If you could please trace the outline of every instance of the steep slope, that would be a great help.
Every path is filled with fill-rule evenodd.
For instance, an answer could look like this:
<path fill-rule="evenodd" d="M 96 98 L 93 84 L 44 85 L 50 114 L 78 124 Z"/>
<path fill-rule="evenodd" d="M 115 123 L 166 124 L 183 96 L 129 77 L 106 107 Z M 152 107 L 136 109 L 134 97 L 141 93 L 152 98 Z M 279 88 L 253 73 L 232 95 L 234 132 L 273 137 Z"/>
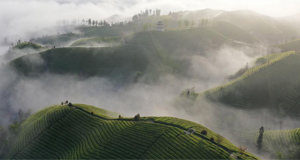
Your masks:
<path fill-rule="evenodd" d="M 21 131 L 13 143 L 13 146 L 8 154 L 8 158 L 17 159 L 121 159 L 218 159 L 229 159 L 232 153 L 244 159 L 257 159 L 249 153 L 240 153 L 237 148 L 224 138 L 219 144 L 210 138 L 217 139 L 218 135 L 204 127 L 198 124 L 188 121 L 180 119 L 168 117 L 146 117 L 136 121 L 131 118 L 125 118 L 117 119 L 117 114 L 91 106 L 76 104 L 71 107 L 65 106 L 53 106 L 42 110 L 33 115 L 21 125 Z M 190 128 L 196 129 L 194 133 L 185 134 L 184 131 Z M 199 133 L 206 129 L 207 135 Z"/>
<path fill-rule="evenodd" d="M 213 101 L 222 103 L 230 106 L 237 107 L 241 109 L 269 109 L 273 112 L 277 113 L 279 116 L 288 115 L 294 117 L 298 117 L 300 114 L 299 110 L 300 104 L 299 96 L 300 84 L 300 76 L 299 72 L 300 62 L 300 53 L 293 51 L 278 54 L 274 54 L 258 59 L 258 66 L 249 69 L 240 77 L 228 83 L 206 91 L 202 95 Z"/>
<path fill-rule="evenodd" d="M 293 129 L 291 130 L 267 130 L 263 133 L 262 142 L 262 152 L 269 153 L 272 155 L 272 158 L 278 158 L 278 154 L 282 154 L 282 156 L 286 159 L 299 159 L 300 157 L 299 152 L 298 152 L 300 148 L 300 129 Z M 254 146 L 257 146 L 257 140 L 259 136 L 259 132 L 253 132 L 249 131 L 251 132 L 240 132 L 240 133 L 236 135 L 242 142 L 243 143 Z"/>
<path fill-rule="evenodd" d="M 258 13 L 252 11 L 246 10 L 237 10 L 239 11 L 235 11 L 225 12 L 222 14 L 213 19 L 212 21 L 216 22 L 217 21 L 223 21 L 234 24 L 235 25 L 246 31 L 261 40 L 268 43 L 275 43 L 279 42 L 283 40 L 290 39 L 296 35 L 297 35 L 297 32 L 291 28 L 282 24 L 278 22 L 274 19 L 270 17 L 258 14 Z"/>

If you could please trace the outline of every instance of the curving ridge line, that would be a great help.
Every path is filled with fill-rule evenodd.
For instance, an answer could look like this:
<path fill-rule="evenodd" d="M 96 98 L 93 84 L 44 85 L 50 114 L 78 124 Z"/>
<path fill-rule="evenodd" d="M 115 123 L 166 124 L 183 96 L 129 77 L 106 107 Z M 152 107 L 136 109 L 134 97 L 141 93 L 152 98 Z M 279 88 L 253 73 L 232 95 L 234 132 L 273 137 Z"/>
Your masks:
<path fill-rule="evenodd" d="M 230 154 L 234 153 L 235 151 L 235 153 L 238 151 L 232 150 L 230 149 L 213 141 L 210 141 L 209 138 L 206 137 L 200 134 L 196 133 L 194 133 L 194 135 L 200 138 L 210 142 L 211 143 L 219 147 L 220 148 L 221 148 Z M 92 116 L 99 118 L 103 120 L 114 121 L 112 120 L 117 121 L 115 120 L 120 121 L 136 121 L 132 119 L 111 119 L 105 118 L 95 114 L 91 115 L 90 112 L 87 111 L 81 108 L 74 105 L 71 107 L 75 107 L 74 108 L 89 114 Z M 183 130 L 187 129 L 181 126 L 167 123 L 154 121 L 153 123 L 156 123 L 169 126 L 175 127 Z M 244 156 L 250 157 L 252 157 L 246 154 L 244 154 Z M 155 141 L 156 142 L 161 136 Z M 150 146 L 149 150 L 151 148 Z"/>
<path fill-rule="evenodd" d="M 43 130 L 34 138 L 31 140 L 17 152 L 13 155 L 11 159 L 14 159 L 15 156 L 22 152 L 22 150 L 32 143 L 35 140 L 39 137 L 47 130 L 53 126 L 58 122 L 65 118 L 73 112 L 75 110 L 72 110 L 64 116 L 60 118 Z M 89 112 L 77 106 L 73 105 L 72 108 L 79 110 L 92 116 L 99 118 L 103 120 L 112 121 L 136 121 L 132 119 L 111 119 L 102 117 L 98 115 L 94 114 L 93 115 Z M 200 134 L 196 133 L 194 133 L 194 135 L 213 144 L 217 146 L 230 154 L 231 154 L 238 151 L 232 150 L 230 149 L 213 141 L 211 141 L 206 137 Z M 181 126 L 162 122 L 160 122 L 155 121 L 152 123 L 155 123 L 168 126 L 175 127 L 183 130 L 187 129 Z M 159 140 L 164 133 L 166 131 L 163 131 L 159 137 L 152 143 L 152 146 Z M 150 147 L 140 156 L 142 156 L 152 147 Z M 250 155 L 244 154 L 244 156 L 251 157 Z"/>

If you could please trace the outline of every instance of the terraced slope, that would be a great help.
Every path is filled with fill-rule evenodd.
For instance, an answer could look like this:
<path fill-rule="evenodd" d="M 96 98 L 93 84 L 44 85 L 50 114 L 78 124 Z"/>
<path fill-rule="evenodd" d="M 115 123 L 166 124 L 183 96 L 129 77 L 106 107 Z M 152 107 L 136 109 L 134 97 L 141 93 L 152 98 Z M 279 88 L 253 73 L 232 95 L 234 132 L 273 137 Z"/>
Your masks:
<path fill-rule="evenodd" d="M 23 42 L 19 44 L 15 46 L 14 45 L 14 49 L 42 49 L 43 47 L 37 44 L 29 42 Z"/>
<path fill-rule="evenodd" d="M 86 38 L 80 39 L 71 44 L 71 47 L 99 47 L 110 46 L 115 45 L 112 43 L 118 43 L 120 40 L 120 38 L 114 37 L 103 37 L 105 38 L 99 37 L 95 37 L 97 38 Z"/>
<path fill-rule="evenodd" d="M 242 29 L 237 26 L 227 22 L 222 21 L 218 21 L 218 22 L 211 24 L 211 28 L 216 31 L 234 40 L 244 42 L 244 43 L 260 45 L 262 44 L 262 42 L 249 33 Z"/>
<path fill-rule="evenodd" d="M 52 106 L 34 114 L 21 125 L 21 131 L 13 143 L 13 147 L 8 154 L 8 158 L 19 159 L 121 159 L 216 159 L 229 159 L 231 154 L 235 154 L 241 158 L 248 159 L 257 159 L 249 153 L 239 153 L 238 148 L 225 139 L 219 143 L 209 139 L 212 137 L 217 138 L 217 134 L 198 124 L 180 119 L 168 117 L 148 117 L 142 118 L 138 121 L 135 121 L 131 118 L 117 119 L 117 114 L 101 109 L 85 105 L 76 104 L 72 107 L 64 106 Z M 196 129 L 195 133 L 188 134 L 184 134 L 184 131 L 190 128 Z M 205 129 L 208 135 L 202 135 L 200 131 Z"/>
<path fill-rule="evenodd" d="M 265 16 L 249 10 L 236 10 L 238 11 L 233 11 L 225 12 L 221 14 L 212 20 L 212 21 L 216 22 L 219 21 L 223 21 L 228 22 L 237 26 L 263 41 L 268 42 L 274 43 L 279 42 L 285 39 L 289 39 L 294 36 L 298 34 L 297 32 L 288 26 L 279 22 L 272 18 L 267 16 Z"/>
<path fill-rule="evenodd" d="M 262 151 L 271 153 L 274 156 L 279 153 L 283 154 L 283 158 L 284 157 L 288 159 L 299 159 L 300 157 L 299 152 L 298 154 L 300 147 L 300 129 L 295 129 L 291 130 L 268 130 L 264 132 L 263 136 Z M 256 132 L 244 132 L 243 134 L 241 131 L 239 135 L 237 135 L 245 144 L 256 146 L 257 144 L 257 139 L 260 133 Z"/>
<path fill-rule="evenodd" d="M 300 39 L 299 39 L 297 40 L 296 40 L 280 44 L 275 47 L 278 47 L 282 49 L 282 50 L 287 51 L 293 50 L 300 51 Z"/>
<path fill-rule="evenodd" d="M 300 104 L 299 96 L 300 84 L 300 74 L 299 70 L 300 66 L 300 53 L 293 51 L 271 55 L 267 57 L 264 57 L 263 64 L 257 66 L 249 69 L 240 77 L 228 83 L 206 91 L 202 95 L 213 101 L 216 101 L 231 106 L 246 109 L 268 108 L 280 115 L 299 116 L 300 114 L 299 110 Z"/>
<path fill-rule="evenodd" d="M 11 62 L 11 66 L 13 66 L 21 75 L 30 76 L 35 76 L 44 73 L 66 74 L 70 74 L 77 75 L 83 77 L 97 76 L 102 77 L 112 77 L 117 80 L 121 78 L 123 82 L 129 81 L 133 78 L 138 71 L 144 73 L 149 64 L 148 56 L 148 52 L 144 52 L 140 47 L 130 46 L 124 46 L 126 47 L 104 48 L 61 48 L 48 50 L 44 52 L 39 53 L 21 57 Z M 45 63 L 36 63 L 38 60 Z M 35 59 L 37 61 L 32 61 Z"/>

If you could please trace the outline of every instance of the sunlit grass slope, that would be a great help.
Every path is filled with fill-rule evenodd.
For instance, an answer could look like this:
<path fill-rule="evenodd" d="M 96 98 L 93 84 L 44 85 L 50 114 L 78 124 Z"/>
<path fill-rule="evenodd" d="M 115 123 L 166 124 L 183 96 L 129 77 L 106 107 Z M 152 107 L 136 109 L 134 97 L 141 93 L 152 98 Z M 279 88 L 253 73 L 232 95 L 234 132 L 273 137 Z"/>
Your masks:
<path fill-rule="evenodd" d="M 238 148 L 225 139 L 219 143 L 209 139 L 213 137 L 216 140 L 220 136 L 201 125 L 186 120 L 168 117 L 141 117 L 139 121 L 134 121 L 133 118 L 127 118 L 117 119 L 118 114 L 87 105 L 76 104 L 72 107 L 64 106 L 54 106 L 46 108 L 36 113 L 26 120 L 21 126 L 20 132 L 14 141 L 13 146 L 8 154 L 8 158 L 19 159 L 121 159 L 218 159 L 229 159 L 232 153 L 244 159 L 257 159 L 249 153 L 240 153 Z M 193 134 L 184 134 L 184 131 L 190 128 L 196 129 Z M 208 131 L 206 135 L 199 133 L 204 130 Z"/>
<path fill-rule="evenodd" d="M 261 58 L 258 60 L 263 63 L 247 70 L 243 75 L 236 79 L 218 87 L 208 90 L 201 94 L 202 95 L 213 101 L 219 102 L 227 105 L 237 107 L 243 109 L 247 109 L 268 108 L 280 115 L 287 114 L 291 116 L 299 116 L 300 112 L 299 108 L 300 106 L 300 99 L 298 98 L 300 95 L 300 74 L 299 70 L 300 66 L 300 53 L 293 51 L 283 53 L 267 55 L 269 56 Z"/>
<path fill-rule="evenodd" d="M 43 47 L 37 44 L 28 42 L 23 42 L 19 44 L 17 44 L 17 45 L 12 48 L 14 49 L 42 49 Z"/>

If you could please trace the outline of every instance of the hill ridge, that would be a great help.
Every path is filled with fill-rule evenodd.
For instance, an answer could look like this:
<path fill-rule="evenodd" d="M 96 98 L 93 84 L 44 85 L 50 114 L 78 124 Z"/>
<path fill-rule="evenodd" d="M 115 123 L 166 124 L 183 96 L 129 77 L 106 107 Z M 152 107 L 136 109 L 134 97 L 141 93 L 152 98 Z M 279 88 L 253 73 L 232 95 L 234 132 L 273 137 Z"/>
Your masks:
<path fill-rule="evenodd" d="M 170 117 L 141 117 L 141 121 L 135 121 L 131 118 L 127 118 L 119 119 L 111 117 L 104 117 L 97 114 L 96 110 L 94 114 L 89 111 L 84 109 L 89 107 L 82 105 L 76 104 L 72 107 L 62 106 L 56 106 L 55 108 L 63 107 L 67 110 L 68 114 L 61 119 L 55 122 L 64 121 L 72 117 L 73 113 L 77 115 L 82 115 L 78 122 L 82 123 L 84 118 L 83 117 L 87 117 L 91 116 L 102 121 L 106 124 L 111 124 L 115 123 L 126 124 L 127 127 L 123 126 L 125 130 L 131 130 L 137 127 L 142 127 L 146 125 L 154 126 L 162 128 L 157 136 L 152 138 L 151 146 L 149 143 L 141 155 L 139 151 L 139 156 L 135 158 L 141 158 L 146 157 L 160 146 L 162 142 L 167 141 L 172 137 L 178 139 L 178 136 L 185 136 L 182 132 L 190 127 L 189 125 L 185 126 L 181 126 L 183 125 L 182 121 L 187 124 L 194 122 L 189 122 L 187 123 L 183 120 L 178 119 Z M 208 138 L 204 136 L 200 135 L 200 133 L 194 132 L 192 137 L 196 138 L 195 140 L 199 138 L 201 139 L 201 143 L 204 143 L 212 147 L 214 146 L 218 148 L 213 149 L 222 155 L 229 155 L 233 153 L 239 154 L 237 147 L 227 147 L 231 145 L 227 141 L 224 141 L 228 146 L 225 146 L 212 141 Z M 20 150 L 17 150 L 15 154 L 13 154 L 12 158 L 16 158 L 24 156 L 25 151 L 28 150 L 27 146 L 33 147 L 29 144 L 25 146 Z M 49 130 L 53 130 L 60 123 L 54 123 L 41 133 L 42 137 L 48 134 Z M 35 145 L 41 143 L 37 141 L 41 138 L 39 137 L 35 137 L 30 143 Z M 109 138 L 107 139 L 102 139 L 103 142 L 101 144 L 98 148 L 110 142 Z M 117 135 L 118 132 L 123 135 L 123 130 L 118 130 L 112 129 L 116 131 L 110 136 Z M 179 153 L 171 156 L 174 158 L 182 154 L 189 157 L 190 155 L 186 153 Z M 253 156 L 247 153 L 243 153 L 242 157 L 254 158 Z M 169 134 L 174 132 L 174 131 L 178 132 L 172 136 Z M 187 139 L 189 141 L 183 143 L 189 143 L 193 142 Z M 208 134 L 214 134 L 216 133 L 210 132 Z M 214 158 L 218 158 L 218 156 L 213 156 Z M 114 128 L 118 126 L 116 126 L 110 126 Z M 198 157 L 194 155 L 194 159 Z M 89 138 L 90 137 L 85 137 L 84 139 Z M 98 141 L 92 142 L 90 143 L 95 143 Z M 90 132 L 89 135 L 94 133 Z M 178 147 L 177 145 L 172 147 Z M 63 155 L 65 153 L 59 153 Z M 83 116 L 82 113 L 86 114 Z M 180 127 L 180 122 L 182 124 Z M 91 155 L 88 154 L 84 156 Z"/>

